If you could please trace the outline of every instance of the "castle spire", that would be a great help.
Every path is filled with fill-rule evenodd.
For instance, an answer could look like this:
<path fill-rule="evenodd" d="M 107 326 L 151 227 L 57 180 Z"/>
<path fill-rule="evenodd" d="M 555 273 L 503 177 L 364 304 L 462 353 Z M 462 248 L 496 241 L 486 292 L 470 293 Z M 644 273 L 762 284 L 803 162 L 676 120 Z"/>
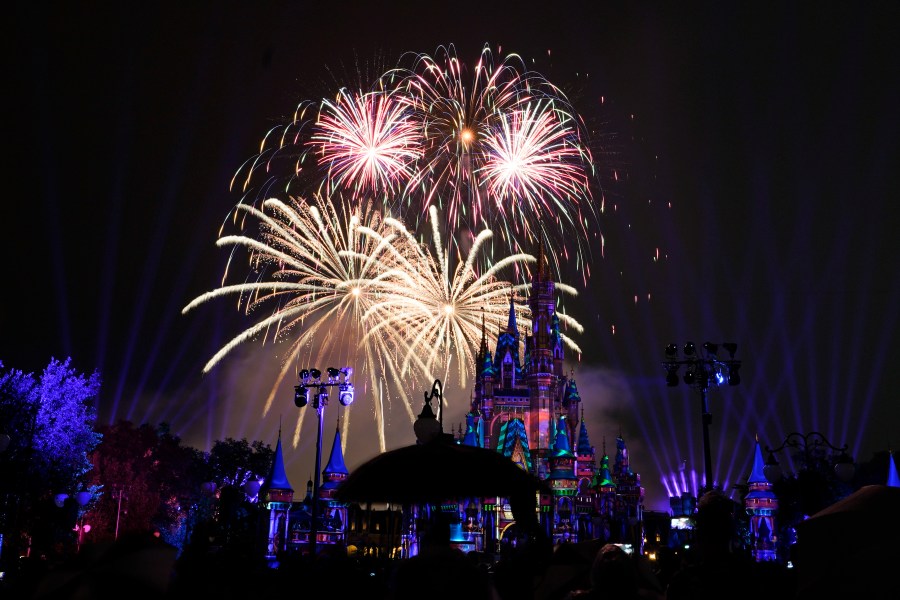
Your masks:
<path fill-rule="evenodd" d="M 508 321 L 507 332 L 517 338 L 518 338 L 518 330 L 517 326 L 514 299 L 514 293 L 511 287 L 510 291 L 509 312 Z"/>
<path fill-rule="evenodd" d="M 584 410 L 582 406 L 579 436 L 577 444 L 577 453 L 582 456 L 593 454 L 593 447 L 591 446 L 584 418 Z"/>
<path fill-rule="evenodd" d="M 764 474 L 764 470 L 765 464 L 757 435 L 755 446 L 754 460 L 751 473 L 748 479 L 748 483 L 761 483 L 768 482 L 768 480 Z"/>
<path fill-rule="evenodd" d="M 327 476 L 331 474 L 340 474 L 345 475 L 349 474 L 344 461 L 339 423 L 338 423 L 329 460 L 323 472 Z"/>
<path fill-rule="evenodd" d="M 900 488 L 900 480 L 894 460 L 892 452 L 889 452 L 889 469 L 887 481 L 887 486 Z"/>
<path fill-rule="evenodd" d="M 270 489 L 281 490 L 293 492 L 293 489 L 287 477 L 284 463 L 281 436 L 281 430 L 279 427 L 279 434 L 276 446 L 273 463 L 269 475 L 266 486 Z"/>
<path fill-rule="evenodd" d="M 540 236 L 538 242 L 537 271 L 537 279 L 543 280 L 545 275 L 544 265 L 545 261 L 545 251 L 543 238 L 544 237 Z"/>
<path fill-rule="evenodd" d="M 484 308 L 482 308 L 482 317 L 481 332 L 482 334 L 479 353 L 483 361 L 483 358 L 486 354 L 488 350 L 487 343 L 486 332 L 485 319 Z"/>

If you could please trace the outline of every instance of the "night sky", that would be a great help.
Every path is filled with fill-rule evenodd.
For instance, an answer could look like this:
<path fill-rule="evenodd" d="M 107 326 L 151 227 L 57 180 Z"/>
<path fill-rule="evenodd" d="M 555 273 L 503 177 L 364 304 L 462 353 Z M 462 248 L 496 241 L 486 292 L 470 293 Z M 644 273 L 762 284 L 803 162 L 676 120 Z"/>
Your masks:
<path fill-rule="evenodd" d="M 7 258 L 0 315 L 0 358 L 6 367 L 38 372 L 53 358 L 70 357 L 80 371 L 100 370 L 104 383 L 98 407 L 102 421 L 168 422 L 184 441 L 202 448 L 226 435 L 275 442 L 280 418 L 292 423 L 298 415 L 287 383 L 274 410 L 261 419 L 261 407 L 278 366 L 272 345 L 249 344 L 204 377 L 200 370 L 215 350 L 249 324 L 226 299 L 185 315 L 180 311 L 193 297 L 219 286 L 228 252 L 214 246 L 220 226 L 239 196 L 228 189 L 231 178 L 271 127 L 289 120 L 296 105 L 370 80 L 409 51 L 430 53 L 451 42 L 470 65 L 488 43 L 499 57 L 515 51 L 566 92 L 591 126 L 606 211 L 600 219 L 606 249 L 595 248 L 591 280 L 567 309 L 585 325 L 582 361 L 570 361 L 584 403 L 592 444 L 612 449 L 620 431 L 628 443 L 633 467 L 642 474 L 649 508 L 663 509 L 671 477 L 703 472 L 699 396 L 687 387 L 667 388 L 661 362 L 667 343 L 737 342 L 743 383 L 711 391 L 713 463 L 718 483 L 728 488 L 748 475 L 755 436 L 775 447 L 792 431 L 820 431 L 861 460 L 900 444 L 900 406 L 891 374 L 897 373 L 900 197 L 900 10 L 895 3 L 749 3 L 740 9 L 715 3 L 574 2 L 518 3 L 419 3 L 247 2 L 138 3 L 108 8 L 22 4 L 10 17 L 4 88 L 6 157 L 2 255 Z M 378 450 L 367 422 L 372 404 L 360 394 L 346 458 L 351 469 Z M 298 448 L 287 450 L 289 476 L 298 490 L 312 471 L 315 434 L 308 418 Z M 390 422 L 389 446 L 413 442 L 412 428 L 398 410 Z M 447 387 L 449 422 L 462 421 L 470 391 Z M 409 381 L 410 389 L 430 390 L 430 381 Z M 336 402 L 326 418 L 337 419 Z"/>

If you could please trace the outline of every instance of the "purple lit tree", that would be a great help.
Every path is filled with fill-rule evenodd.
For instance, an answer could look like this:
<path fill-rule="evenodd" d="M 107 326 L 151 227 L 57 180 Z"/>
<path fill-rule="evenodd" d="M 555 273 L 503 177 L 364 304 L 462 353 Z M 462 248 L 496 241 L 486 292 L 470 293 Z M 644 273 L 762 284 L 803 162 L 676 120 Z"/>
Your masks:
<path fill-rule="evenodd" d="M 52 359 L 40 377 L 14 369 L 6 370 L 0 362 L 0 432 L 8 442 L 0 458 L 0 479 L 3 483 L 0 511 L 0 531 L 10 536 L 7 541 L 16 548 L 22 543 L 39 546 L 59 541 L 60 534 L 70 535 L 66 522 L 71 520 L 72 503 L 59 500 L 58 494 L 71 494 L 83 487 L 85 475 L 92 467 L 88 455 L 102 438 L 95 430 L 96 412 L 92 401 L 99 392 L 101 382 L 99 372 L 86 376 L 73 369 L 70 358 L 63 361 Z"/>

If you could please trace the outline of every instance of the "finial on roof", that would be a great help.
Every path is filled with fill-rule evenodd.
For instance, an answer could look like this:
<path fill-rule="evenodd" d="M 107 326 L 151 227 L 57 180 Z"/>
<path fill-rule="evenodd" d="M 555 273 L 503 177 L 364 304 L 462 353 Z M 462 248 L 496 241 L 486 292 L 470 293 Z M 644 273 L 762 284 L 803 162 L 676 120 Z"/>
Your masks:
<path fill-rule="evenodd" d="M 543 279 L 545 273 L 544 272 L 545 253 L 544 246 L 543 238 L 544 237 L 540 236 L 538 241 L 539 243 L 538 247 L 537 268 L 537 274 L 539 279 Z"/>

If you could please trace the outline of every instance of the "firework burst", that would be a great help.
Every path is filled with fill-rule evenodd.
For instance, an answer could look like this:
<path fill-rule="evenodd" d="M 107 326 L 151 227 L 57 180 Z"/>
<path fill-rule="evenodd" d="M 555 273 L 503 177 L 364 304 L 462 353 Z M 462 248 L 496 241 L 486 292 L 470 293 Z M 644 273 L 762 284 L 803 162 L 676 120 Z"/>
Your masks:
<path fill-rule="evenodd" d="M 564 93 L 539 74 L 527 69 L 519 56 L 510 55 L 497 65 L 487 46 L 468 77 L 452 46 L 440 49 L 436 57 L 414 54 L 411 67 L 393 69 L 382 77 L 380 85 L 408 104 L 421 133 L 422 156 L 401 199 L 401 205 L 419 207 L 424 213 L 432 204 L 442 208 L 454 230 L 486 228 L 498 232 L 511 248 L 531 247 L 541 240 L 555 259 L 570 244 L 580 267 L 584 267 L 590 237 L 598 230 L 598 212 L 591 193 L 593 166 L 584 128 Z M 554 262 L 555 271 L 559 274 L 559 264 Z"/>
<path fill-rule="evenodd" d="M 599 235 L 599 211 L 591 192 L 595 174 L 585 128 L 564 93 L 538 73 L 528 70 L 521 58 L 513 54 L 497 63 L 487 46 L 469 72 L 452 45 L 440 48 L 436 55 L 407 54 L 398 66 L 379 77 L 369 90 L 352 93 L 342 89 L 330 100 L 300 103 L 290 123 L 271 129 L 262 142 L 258 154 L 240 168 L 232 187 L 240 187 L 248 204 L 279 194 L 308 196 L 312 189 L 331 197 L 337 190 L 377 200 L 385 210 L 415 227 L 427 224 L 430 206 L 438 206 L 456 240 L 468 244 L 481 229 L 492 229 L 512 253 L 544 243 L 556 274 L 561 275 L 559 257 L 575 257 L 575 267 L 586 275 L 590 241 Z M 483 251 L 485 268 L 494 257 L 495 244 Z"/>
<path fill-rule="evenodd" d="M 480 255 L 486 241 L 492 237 L 491 230 L 482 230 L 477 236 L 467 256 L 454 255 L 454 244 L 443 244 L 437 208 L 430 207 L 431 246 L 416 245 L 413 235 L 398 221 L 386 218 L 385 223 L 396 230 L 418 252 L 407 257 L 396 256 L 395 260 L 403 264 L 395 291 L 374 304 L 364 317 L 372 324 L 367 336 L 377 338 L 388 332 L 402 332 L 406 352 L 401 364 L 404 371 L 412 367 L 431 378 L 437 376 L 447 379 L 453 371 L 459 378 L 460 387 L 466 387 L 474 374 L 475 352 L 480 341 L 485 320 L 492 322 L 505 322 L 509 315 L 511 295 L 525 292 L 526 284 L 514 286 L 500 276 L 503 272 L 522 273 L 526 264 L 537 262 L 532 255 L 520 253 L 501 259 L 479 274 Z M 525 304 L 513 304 L 519 322 L 527 332 L 532 326 Z M 581 324 L 563 313 L 560 320 L 580 332 Z M 579 353 L 579 348 L 569 337 L 563 336 L 569 347 Z M 575 294 L 574 288 L 563 285 L 559 288 L 566 293 Z"/>
<path fill-rule="evenodd" d="M 319 157 L 319 164 L 327 166 L 329 181 L 337 185 L 350 184 L 359 191 L 372 193 L 381 190 L 392 190 L 408 181 L 413 172 L 413 166 L 421 154 L 420 132 L 411 119 L 405 104 L 389 93 L 359 93 L 352 96 L 342 89 L 334 102 L 324 100 L 309 144 L 315 148 Z"/>
<path fill-rule="evenodd" d="M 245 223 L 248 218 L 259 222 L 259 236 L 227 235 L 219 238 L 217 246 L 248 249 L 250 273 L 256 280 L 233 285 L 226 285 L 198 297 L 184 308 L 183 313 L 219 296 L 237 296 L 239 309 L 247 313 L 265 311 L 264 316 L 231 340 L 210 359 L 204 368 L 206 373 L 236 347 L 252 339 L 291 340 L 278 375 L 263 409 L 265 415 L 271 407 L 277 388 L 296 364 L 303 359 L 333 360 L 340 364 L 364 365 L 356 370 L 376 391 L 381 374 L 397 371 L 391 359 L 395 354 L 386 337 L 365 337 L 363 315 L 386 293 L 404 256 L 416 251 L 384 224 L 379 212 L 372 209 L 370 203 L 357 209 L 320 198 L 313 202 L 294 200 L 286 202 L 272 198 L 262 203 L 262 209 L 242 203 L 235 208 L 235 219 Z M 384 449 L 383 408 L 376 406 L 374 411 L 380 444 Z M 297 443 L 300 424 L 299 420 L 294 434 Z"/>
<path fill-rule="evenodd" d="M 282 355 L 282 367 L 262 411 L 268 413 L 280 384 L 301 362 L 355 365 L 372 397 L 380 390 L 372 405 L 381 450 L 385 450 L 385 405 L 398 398 L 410 422 L 415 420 L 411 398 L 401 386 L 384 383 L 457 375 L 463 388 L 471 376 L 483 318 L 503 320 L 508 314 L 510 292 L 516 289 L 498 277 L 503 271 L 521 269 L 535 258 L 523 253 L 501 260 L 481 274 L 477 273 L 477 258 L 491 231 L 481 231 L 466 259 L 444 251 L 437 210 L 431 209 L 433 244 L 423 246 L 399 219 L 385 218 L 368 203 L 359 209 L 318 196 L 314 201 L 266 199 L 260 207 L 240 203 L 234 210 L 235 223 L 257 222 L 259 235 L 222 235 L 216 245 L 234 250 L 245 249 L 249 254 L 248 264 L 251 281 L 226 286 L 227 269 L 222 287 L 199 296 L 183 309 L 185 313 L 217 297 L 236 296 L 238 309 L 248 314 L 264 313 L 258 320 L 223 346 L 203 367 L 206 373 L 242 343 L 257 339 L 287 342 L 287 349 Z M 517 317 L 527 330 L 530 325 L 525 304 L 516 305 Z M 304 411 L 299 412 L 293 441 L 297 445 Z M 566 323 L 580 330 L 578 323 L 563 315 Z"/>

